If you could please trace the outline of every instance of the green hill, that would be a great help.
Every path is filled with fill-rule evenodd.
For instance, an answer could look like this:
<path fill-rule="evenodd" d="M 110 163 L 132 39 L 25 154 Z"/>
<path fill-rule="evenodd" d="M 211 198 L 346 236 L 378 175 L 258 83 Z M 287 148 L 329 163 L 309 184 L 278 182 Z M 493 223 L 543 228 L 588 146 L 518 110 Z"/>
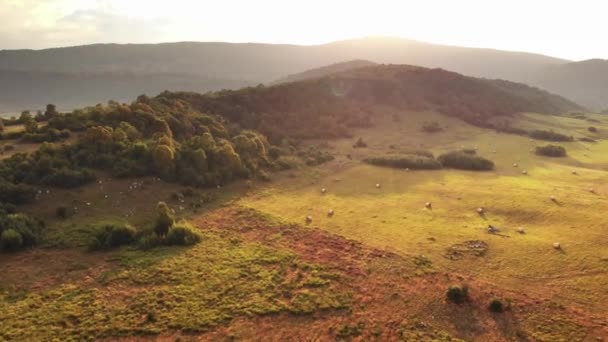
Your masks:
<path fill-rule="evenodd" d="M 315 79 L 266 87 L 261 86 L 233 91 L 229 90 L 205 95 L 193 93 L 164 93 L 160 96 L 183 100 L 192 104 L 197 110 L 220 115 L 251 129 L 258 129 L 274 141 L 278 141 L 284 137 L 308 138 L 348 136 L 352 127 L 370 127 L 374 120 L 373 110 L 379 106 L 388 106 L 403 110 L 436 110 L 446 115 L 457 117 L 477 125 L 492 127 L 492 118 L 512 115 L 520 112 L 559 113 L 582 109 L 582 107 L 561 97 L 525 85 L 505 81 L 474 78 L 443 70 L 399 65 L 382 65 L 359 68 Z"/>

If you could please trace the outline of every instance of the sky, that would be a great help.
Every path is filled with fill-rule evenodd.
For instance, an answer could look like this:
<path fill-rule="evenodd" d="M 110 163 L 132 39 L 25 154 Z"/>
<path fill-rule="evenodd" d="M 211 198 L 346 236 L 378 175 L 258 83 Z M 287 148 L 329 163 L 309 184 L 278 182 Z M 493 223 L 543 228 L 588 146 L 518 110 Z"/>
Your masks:
<path fill-rule="evenodd" d="M 606 15 L 608 11 L 608 1 L 602 0 L 374 0 L 212 0 L 0 0 L 0 49 L 45 48 L 100 43 L 150 43 L 184 41 L 211 41 L 309 44 L 319 44 L 339 40 L 373 36 L 394 36 L 441 44 L 539 53 L 574 60 L 597 58 L 608 59 Z"/>

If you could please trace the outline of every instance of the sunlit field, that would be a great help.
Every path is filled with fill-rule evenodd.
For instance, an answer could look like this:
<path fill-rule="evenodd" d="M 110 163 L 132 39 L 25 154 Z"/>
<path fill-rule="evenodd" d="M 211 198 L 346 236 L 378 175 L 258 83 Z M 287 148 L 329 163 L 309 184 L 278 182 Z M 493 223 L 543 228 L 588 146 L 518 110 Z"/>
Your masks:
<path fill-rule="evenodd" d="M 312 226 L 377 247 L 408 255 L 423 255 L 430 258 L 438 272 L 454 272 L 486 280 L 506 289 L 511 289 L 606 313 L 605 303 L 608 299 L 608 238 L 603 217 L 608 209 L 608 178 L 603 161 L 608 152 L 606 143 L 585 143 L 577 141 L 561 143 L 568 151 L 568 158 L 552 158 L 537 156 L 529 149 L 547 143 L 508 134 L 500 134 L 476 128 L 454 121 L 443 131 L 432 135 L 417 132 L 421 119 L 386 126 L 395 126 L 389 133 L 385 130 L 363 135 L 370 148 L 351 151 L 352 140 L 330 143 L 330 149 L 342 156 L 319 170 L 298 172 L 295 178 L 286 178 L 240 201 L 245 205 L 304 225 L 307 214 L 312 216 Z M 452 170 L 428 171 L 407 171 L 366 165 L 355 159 L 350 160 L 343 156 L 350 153 L 356 156 L 386 151 L 398 154 L 400 149 L 425 148 L 437 152 L 462 147 L 477 148 L 478 153 L 494 161 L 497 169 L 491 172 L 476 172 Z M 586 137 L 589 123 L 579 119 L 529 114 L 520 118 L 516 125 L 528 128 L 538 127 L 559 129 Z M 487 244 L 487 250 L 480 256 L 465 252 L 461 255 L 454 255 L 452 246 L 479 239 Z M 600 123 L 592 123 L 605 132 L 608 127 L 602 117 Z M 487 229 L 490 224 L 498 228 L 498 233 L 490 234 Z M 481 207 L 485 211 L 480 215 L 476 209 Z M 432 202 L 432 208 L 424 207 L 427 202 Z M 555 249 L 553 243 L 559 243 L 561 248 Z M 327 214 L 330 209 L 336 213 L 332 216 Z"/>

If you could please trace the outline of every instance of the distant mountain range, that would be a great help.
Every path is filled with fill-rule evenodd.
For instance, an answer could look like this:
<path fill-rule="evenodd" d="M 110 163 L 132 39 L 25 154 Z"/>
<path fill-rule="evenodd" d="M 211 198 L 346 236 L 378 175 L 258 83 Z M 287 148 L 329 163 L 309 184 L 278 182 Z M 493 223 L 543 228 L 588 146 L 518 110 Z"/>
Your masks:
<path fill-rule="evenodd" d="M 608 109 L 608 61 L 598 60 L 575 62 L 536 54 L 438 45 L 397 38 L 365 38 L 311 46 L 261 44 L 201 43 L 191 42 L 155 44 L 106 44 L 39 50 L 0 50 L 0 112 L 42 108 L 47 103 L 55 103 L 61 108 L 66 109 L 109 100 L 127 101 L 142 93 L 153 95 L 164 90 L 204 91 L 274 82 L 304 71 L 346 61 L 365 60 L 377 63 L 407 64 L 428 67 L 438 67 L 468 75 L 493 79 L 498 78 L 537 86 L 568 98 L 592 109 Z"/>

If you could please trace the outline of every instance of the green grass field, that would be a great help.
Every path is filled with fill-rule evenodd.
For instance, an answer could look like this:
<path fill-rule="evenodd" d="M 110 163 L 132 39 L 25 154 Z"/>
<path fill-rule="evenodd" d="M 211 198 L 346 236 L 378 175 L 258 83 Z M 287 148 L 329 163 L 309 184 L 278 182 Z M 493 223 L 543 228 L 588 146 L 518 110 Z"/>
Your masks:
<path fill-rule="evenodd" d="M 567 158 L 538 157 L 531 149 L 548 143 L 476 127 L 433 113 L 409 113 L 405 119 L 395 123 L 392 109 L 380 108 L 387 114 L 370 129 L 357 131 L 353 138 L 316 143 L 337 157 L 334 161 L 315 167 L 305 167 L 276 174 L 272 182 L 239 182 L 217 189 L 193 190 L 189 196 L 180 196 L 190 189 L 153 179 L 114 180 L 102 175 L 100 181 L 75 190 L 42 189 L 36 202 L 22 209 L 48 222 L 40 248 L 0 258 L 0 268 L 6 270 L 0 282 L 0 340 L 146 340 L 254 340 L 266 337 L 282 340 L 372 340 L 439 341 L 476 340 L 585 341 L 608 336 L 605 320 L 608 315 L 608 239 L 604 215 L 608 209 L 608 121 L 603 116 L 587 114 L 587 119 L 527 114 L 511 120 L 514 128 L 549 129 L 575 136 L 599 139 L 596 143 L 578 141 L 558 143 L 567 149 Z M 129 223 L 141 230 L 152 227 L 157 201 L 166 201 L 180 217 L 188 219 L 202 231 L 203 242 L 190 248 L 164 247 L 146 251 L 130 246 L 101 253 L 87 250 L 97 226 L 103 222 Z M 495 170 L 486 173 L 454 170 L 412 171 L 372 166 L 362 162 L 365 157 L 429 149 L 435 154 L 463 148 L 476 148 L 478 154 L 496 162 Z M 469 284 L 470 302 L 461 306 L 445 302 L 445 291 L 452 284 Z M 494 314 L 486 308 L 493 297 L 510 304 L 506 313 Z M 430 134 L 419 129 L 427 121 L 440 121 L 444 131 Z M 77 211 L 68 219 L 57 219 L 55 209 L 61 205 Z M 361 136 L 370 147 L 354 149 L 353 142 Z M 486 232 L 489 223 L 501 229 L 498 235 Z M 600 130 L 596 134 L 586 130 L 591 124 Z M 561 250 L 552 246 L 559 241 Z"/>
<path fill-rule="evenodd" d="M 596 143 L 568 142 L 559 144 L 567 147 L 569 158 L 548 158 L 535 155 L 529 148 L 547 143 L 515 135 L 501 134 L 451 121 L 443 132 L 431 134 L 419 132 L 420 121 L 430 119 L 424 114 L 410 121 L 396 124 L 387 122 L 381 131 L 361 133 L 371 148 L 351 150 L 352 140 L 332 143 L 334 153 L 343 156 L 311 175 L 304 171 L 294 179 L 283 179 L 261 193 L 242 199 L 242 204 L 302 224 L 307 215 L 314 217 L 311 225 L 372 246 L 410 255 L 426 255 L 442 271 L 455 272 L 492 282 L 501 287 L 551 298 L 566 305 L 575 305 L 606 315 L 608 275 L 608 236 L 603 216 L 608 208 L 608 175 L 604 170 L 608 148 L 603 141 Z M 407 171 L 364 165 L 357 159 L 367 155 L 382 153 L 398 153 L 400 149 L 429 149 L 436 153 L 463 147 L 478 149 L 478 153 L 494 161 L 497 169 L 491 172 L 473 172 L 452 170 L 430 171 Z M 528 114 L 517 120 L 518 126 L 528 128 L 553 128 L 583 136 L 589 124 L 579 119 Z M 489 246 L 483 257 L 467 257 L 452 261 L 445 256 L 451 246 L 471 240 L 484 240 Z M 501 228 L 501 235 L 486 232 L 489 223 Z M 592 123 L 603 131 L 608 130 L 605 119 L 598 116 L 601 123 Z M 479 206 L 487 211 L 482 218 L 476 211 Z M 561 243 L 562 250 L 553 249 L 554 242 Z M 425 202 L 432 202 L 432 211 L 425 208 Z M 517 227 L 524 227 L 526 234 L 517 233 Z M 349 153 L 355 156 L 354 161 L 343 157 Z M 333 217 L 326 215 L 329 209 L 336 211 Z M 323 195 L 320 188 L 327 188 L 327 193 Z M 557 204 L 549 197 L 555 196 Z"/>

